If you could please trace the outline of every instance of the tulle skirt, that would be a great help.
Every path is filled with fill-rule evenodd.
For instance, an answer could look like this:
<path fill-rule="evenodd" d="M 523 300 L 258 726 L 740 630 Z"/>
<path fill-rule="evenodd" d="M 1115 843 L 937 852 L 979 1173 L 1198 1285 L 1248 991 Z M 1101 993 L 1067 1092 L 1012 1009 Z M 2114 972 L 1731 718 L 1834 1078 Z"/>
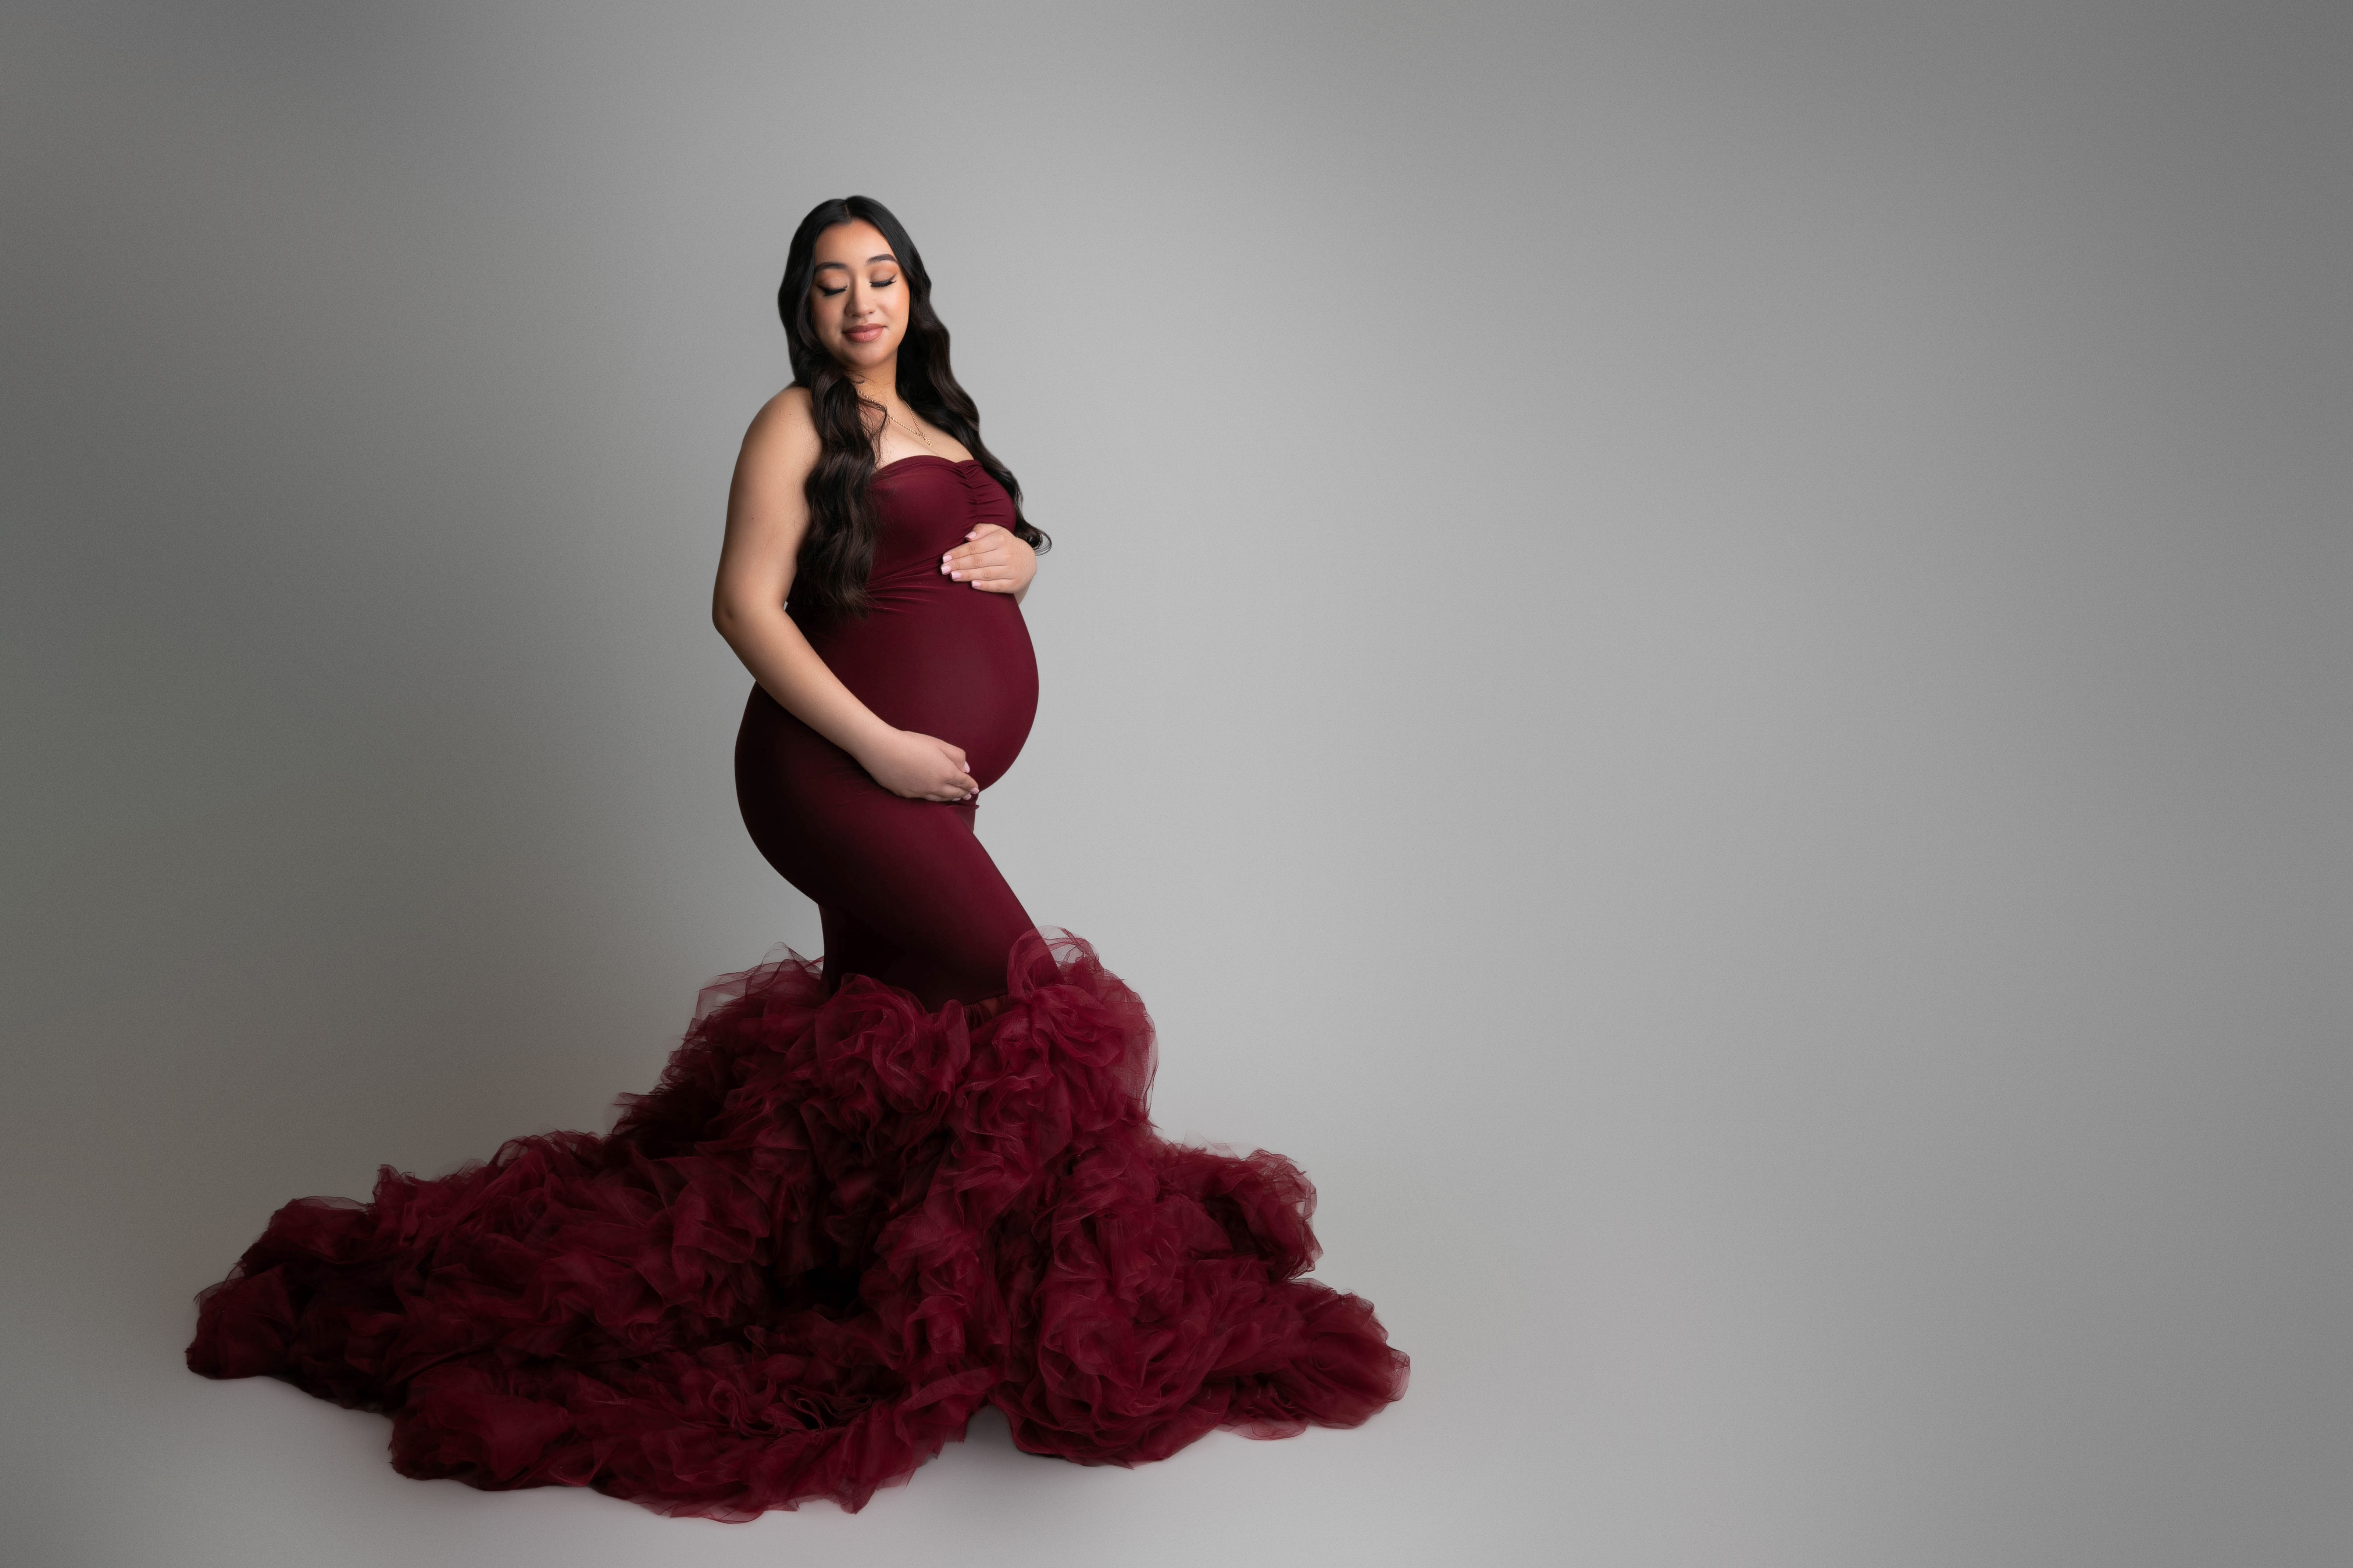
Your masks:
<path fill-rule="evenodd" d="M 204 1292 L 188 1365 L 209 1377 L 274 1375 L 340 1405 L 389 1413 L 396 1468 L 484 1488 L 585 1485 L 663 1512 L 738 1521 L 820 1497 L 854 1510 L 961 1436 L 983 1404 L 1001 1409 L 1020 1448 L 1092 1465 L 1157 1460 L 1221 1426 L 1262 1438 L 1361 1423 L 1403 1393 L 1408 1366 L 1365 1301 L 1302 1277 L 1315 1259 L 1313 1188 L 1292 1163 L 1264 1151 L 1243 1157 L 1164 1142 L 1145 1114 L 1155 1042 L 1144 1005 L 1078 938 L 1035 932 L 1015 945 L 1005 996 L 928 1012 L 908 993 L 855 975 L 830 993 L 818 964 L 793 954 L 713 983 L 656 1089 L 623 1098 L 614 1131 L 515 1138 L 487 1161 L 431 1180 L 383 1169 L 372 1201 L 302 1198 L 280 1209 L 227 1279 Z"/>

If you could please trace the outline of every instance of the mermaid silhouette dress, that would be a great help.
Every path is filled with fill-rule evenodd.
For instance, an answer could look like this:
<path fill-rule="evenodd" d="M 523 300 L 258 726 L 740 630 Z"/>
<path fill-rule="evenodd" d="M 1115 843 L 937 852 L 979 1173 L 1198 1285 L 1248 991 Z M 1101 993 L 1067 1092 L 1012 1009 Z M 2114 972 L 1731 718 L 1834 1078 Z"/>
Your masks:
<path fill-rule="evenodd" d="M 1311 1281 L 1313 1188 L 1289 1161 L 1262 1150 L 1244 1159 L 1162 1141 L 1146 1117 L 1155 1036 L 1142 1002 L 1076 937 L 1036 930 L 973 833 L 974 807 L 900 799 L 754 687 L 737 738 L 738 797 L 755 844 L 822 910 L 824 964 L 791 955 L 712 983 L 656 1089 L 624 1098 L 612 1132 L 531 1135 L 438 1179 L 381 1169 L 372 1202 L 305 1197 L 281 1207 L 226 1280 L 203 1292 L 188 1365 L 209 1377 L 273 1375 L 340 1405 L 389 1413 L 396 1468 L 491 1489 L 582 1484 L 663 1512 L 738 1520 L 822 1497 L 853 1510 L 957 1438 L 983 1404 L 1001 1409 L 1020 1448 L 1089 1464 L 1157 1460 L 1220 1426 L 1264 1438 L 1360 1423 L 1403 1393 L 1408 1366 L 1364 1300 Z M 828 665 L 884 720 L 964 745 L 984 789 L 1012 764 L 1036 709 L 1035 660 L 1015 601 L 947 581 L 934 565 L 976 521 L 1011 522 L 1010 501 L 978 464 L 919 456 L 878 469 L 871 492 L 881 528 L 864 618 L 801 621 Z"/>

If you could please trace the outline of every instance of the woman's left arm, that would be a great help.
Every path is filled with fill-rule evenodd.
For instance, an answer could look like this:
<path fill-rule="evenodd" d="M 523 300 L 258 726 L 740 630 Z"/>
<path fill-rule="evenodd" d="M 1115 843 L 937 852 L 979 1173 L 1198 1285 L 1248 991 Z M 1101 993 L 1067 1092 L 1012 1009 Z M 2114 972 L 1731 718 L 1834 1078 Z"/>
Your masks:
<path fill-rule="evenodd" d="M 966 534 L 966 542 L 942 557 L 939 571 L 980 591 L 1009 594 L 1019 603 L 1037 571 L 1036 551 L 1000 524 L 982 523 Z"/>

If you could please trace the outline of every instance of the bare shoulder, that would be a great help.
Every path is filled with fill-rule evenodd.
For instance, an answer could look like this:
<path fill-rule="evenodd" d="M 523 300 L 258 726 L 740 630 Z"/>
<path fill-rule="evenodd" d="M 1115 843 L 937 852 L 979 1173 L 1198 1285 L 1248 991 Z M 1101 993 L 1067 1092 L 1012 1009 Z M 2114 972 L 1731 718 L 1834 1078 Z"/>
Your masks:
<path fill-rule="evenodd" d="M 807 388 L 791 384 L 775 395 L 755 415 L 746 433 L 744 445 L 745 457 L 767 464 L 789 466 L 804 471 L 814 464 L 822 446 L 812 416 L 810 395 Z"/>

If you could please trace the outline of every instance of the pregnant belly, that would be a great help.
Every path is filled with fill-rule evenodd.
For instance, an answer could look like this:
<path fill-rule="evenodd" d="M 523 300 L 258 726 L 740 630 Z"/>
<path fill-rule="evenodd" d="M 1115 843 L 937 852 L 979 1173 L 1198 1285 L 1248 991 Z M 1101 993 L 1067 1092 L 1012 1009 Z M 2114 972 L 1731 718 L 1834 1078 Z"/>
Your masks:
<path fill-rule="evenodd" d="M 1038 697 L 1035 657 L 1023 619 L 1012 598 L 936 579 L 938 587 L 921 582 L 870 585 L 870 614 L 809 630 L 811 643 L 831 670 L 875 713 L 894 727 L 931 735 L 965 748 L 974 777 L 986 789 L 1012 766 L 1032 724 Z"/>

